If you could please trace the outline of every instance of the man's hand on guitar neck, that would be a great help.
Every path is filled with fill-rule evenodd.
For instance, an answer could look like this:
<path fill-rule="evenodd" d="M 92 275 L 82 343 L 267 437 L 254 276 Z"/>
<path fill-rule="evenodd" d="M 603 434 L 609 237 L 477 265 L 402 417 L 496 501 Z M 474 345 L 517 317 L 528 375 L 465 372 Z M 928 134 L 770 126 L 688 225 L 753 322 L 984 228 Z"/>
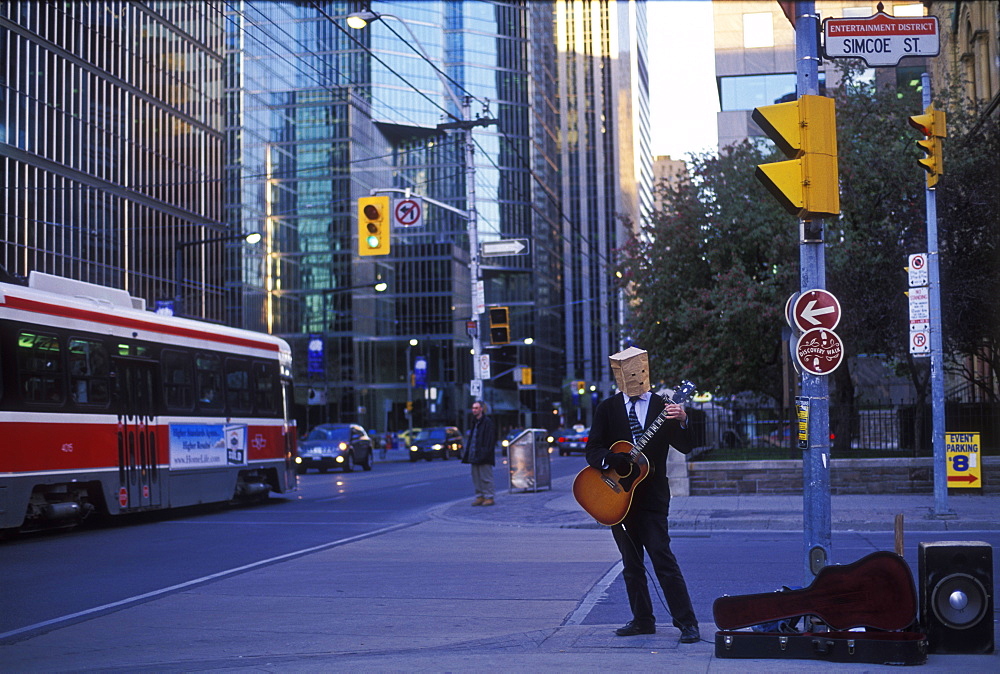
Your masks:
<path fill-rule="evenodd" d="M 665 412 L 666 410 L 667 419 L 675 419 L 679 421 L 682 427 L 686 427 L 687 421 L 687 416 L 686 411 L 683 405 L 670 403 L 666 405 Z"/>

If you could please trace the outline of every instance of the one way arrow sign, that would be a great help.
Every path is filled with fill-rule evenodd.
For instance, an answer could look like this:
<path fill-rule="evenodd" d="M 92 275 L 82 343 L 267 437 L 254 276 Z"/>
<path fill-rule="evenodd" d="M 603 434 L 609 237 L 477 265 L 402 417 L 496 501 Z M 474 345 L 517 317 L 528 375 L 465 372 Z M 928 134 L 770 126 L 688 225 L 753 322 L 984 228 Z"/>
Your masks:
<path fill-rule="evenodd" d="M 529 251 L 529 241 L 526 239 L 512 239 L 508 240 L 501 240 L 481 243 L 480 248 L 481 256 L 485 257 L 489 257 L 511 255 L 526 255 Z"/>
<path fill-rule="evenodd" d="M 791 314 L 796 326 L 803 331 L 817 329 L 834 330 L 839 323 L 841 316 L 841 309 L 838 301 L 835 296 L 823 289 L 813 289 L 803 293 L 795 300 Z"/>

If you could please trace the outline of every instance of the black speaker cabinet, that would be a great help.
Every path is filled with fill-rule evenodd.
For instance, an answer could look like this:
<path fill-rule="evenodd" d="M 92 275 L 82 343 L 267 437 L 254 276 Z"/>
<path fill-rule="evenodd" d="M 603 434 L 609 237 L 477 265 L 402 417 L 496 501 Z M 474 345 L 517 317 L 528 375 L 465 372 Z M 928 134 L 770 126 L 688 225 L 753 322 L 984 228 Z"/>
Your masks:
<path fill-rule="evenodd" d="M 988 543 L 975 541 L 920 542 L 918 560 L 920 611 L 920 623 L 928 638 L 928 652 L 947 654 L 985 654 L 994 652 L 993 597 L 993 561 L 992 548 Z"/>

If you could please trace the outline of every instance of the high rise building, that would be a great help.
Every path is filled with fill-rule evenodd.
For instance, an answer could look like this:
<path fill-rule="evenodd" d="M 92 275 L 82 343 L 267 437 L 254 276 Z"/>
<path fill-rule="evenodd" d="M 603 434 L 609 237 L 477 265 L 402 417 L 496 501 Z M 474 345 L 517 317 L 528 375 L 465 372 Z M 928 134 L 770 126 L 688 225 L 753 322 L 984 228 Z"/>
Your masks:
<path fill-rule="evenodd" d="M 571 381 L 585 381 L 592 395 L 580 396 L 563 415 L 567 423 L 589 423 L 589 411 L 597 400 L 611 393 L 612 382 L 607 357 L 619 350 L 625 308 L 615 283 L 616 252 L 629 232 L 648 222 L 653 206 L 652 154 L 649 143 L 648 65 L 646 43 L 646 11 L 645 2 L 606 2 L 598 0 L 559 0 L 556 5 L 563 211 L 562 229 L 566 312 L 565 329 L 567 388 Z"/>
<path fill-rule="evenodd" d="M 587 380 L 602 396 L 610 391 L 606 357 L 617 350 L 623 307 L 614 284 L 615 252 L 628 230 L 647 220 L 653 204 L 645 46 L 645 3 L 640 0 L 509 0 L 283 1 L 223 0 L 201 3 L 104 1 L 69 3 L 0 2 L 0 158 L 5 183 L 0 190 L 0 261 L 13 275 L 38 270 L 117 287 L 190 316 L 279 334 L 293 344 L 301 422 L 356 421 L 378 431 L 416 424 L 462 424 L 476 373 L 469 333 L 478 329 L 492 367 L 483 394 L 501 426 L 544 425 L 589 420 L 589 398 L 573 412 L 568 381 Z M 357 200 L 370 194 L 426 196 L 421 227 L 394 227 L 389 255 L 358 256 Z M 473 292 L 469 215 L 474 211 L 478 243 L 527 240 L 527 254 L 479 258 L 483 290 Z M 491 345 L 485 317 L 473 309 L 508 307 L 511 343 Z M 346 25 L 349 15 L 369 10 L 376 15 L 359 31 Z M 240 238 L 251 231 L 264 236 L 252 247 Z M 473 163 L 468 162 L 465 127 L 471 129 Z M 516 380 L 529 367 L 530 382 Z"/>
<path fill-rule="evenodd" d="M 180 244 L 239 236 L 225 220 L 222 205 L 223 112 L 222 83 L 224 48 L 223 17 L 215 5 L 204 3 L 135 3 L 123 2 L 0 2 L 0 246 L 0 263 L 10 274 L 21 275 L 37 270 L 124 289 L 148 302 L 178 300 L 185 314 L 218 321 L 226 320 L 227 290 L 223 259 L 239 247 L 239 242 Z M 181 262 L 183 278 L 175 278 L 175 262 Z"/>
<path fill-rule="evenodd" d="M 720 111 L 717 116 L 719 149 L 749 138 L 764 141 L 767 137 L 750 117 L 755 107 L 796 99 L 795 32 L 791 21 L 786 17 L 780 4 L 769 0 L 713 0 L 713 12 L 716 59 L 716 75 L 720 96 Z M 876 2 L 853 0 L 817 0 L 814 7 L 821 18 L 868 17 L 878 13 L 877 5 L 883 4 L 885 13 L 897 16 L 923 16 L 923 4 L 913 0 Z M 896 68 L 873 70 L 870 76 L 883 78 L 894 77 L 899 84 L 910 83 L 923 71 L 925 59 L 906 58 Z M 824 96 L 827 85 L 836 86 L 837 71 L 834 64 L 827 60 L 819 65 L 819 90 Z"/>

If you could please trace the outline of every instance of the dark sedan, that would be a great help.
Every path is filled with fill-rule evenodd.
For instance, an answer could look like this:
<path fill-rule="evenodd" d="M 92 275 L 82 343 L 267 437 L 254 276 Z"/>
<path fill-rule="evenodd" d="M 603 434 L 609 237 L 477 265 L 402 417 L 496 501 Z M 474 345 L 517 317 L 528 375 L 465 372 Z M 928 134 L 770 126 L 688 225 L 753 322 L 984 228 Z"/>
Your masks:
<path fill-rule="evenodd" d="M 414 438 L 409 448 L 409 458 L 411 462 L 423 458 L 430 462 L 435 456 L 447 460 L 450 456 L 460 457 L 464 444 L 462 435 L 457 427 L 433 427 L 422 429 Z"/>
<path fill-rule="evenodd" d="M 373 468 L 373 443 L 364 428 L 356 424 L 341 423 L 316 425 L 298 444 L 297 469 L 300 474 L 304 474 L 309 468 L 317 468 L 321 474 L 332 468 L 339 468 L 344 472 L 352 472 L 356 465 L 361 466 L 366 472 Z"/>
<path fill-rule="evenodd" d="M 557 449 L 560 456 L 567 456 L 573 453 L 584 453 L 589 436 L 589 429 L 578 431 L 571 429 L 559 429 L 553 435 L 555 440 L 554 444 Z"/>

